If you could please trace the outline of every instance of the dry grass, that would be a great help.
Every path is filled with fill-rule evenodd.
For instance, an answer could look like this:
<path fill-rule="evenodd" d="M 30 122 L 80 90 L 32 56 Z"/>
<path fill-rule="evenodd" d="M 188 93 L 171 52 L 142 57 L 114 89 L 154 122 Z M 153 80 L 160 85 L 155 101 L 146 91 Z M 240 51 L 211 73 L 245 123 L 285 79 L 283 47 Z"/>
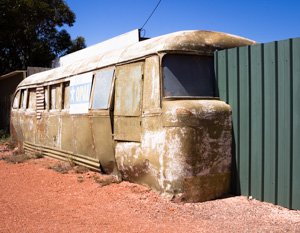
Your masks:
<path fill-rule="evenodd" d="M 110 175 L 105 175 L 101 174 L 103 175 L 94 175 L 93 177 L 95 182 L 99 184 L 100 184 L 101 187 L 112 184 L 113 183 L 119 183 L 121 182 L 120 179 L 119 180 L 116 176 Z"/>
<path fill-rule="evenodd" d="M 90 170 L 86 167 L 80 165 L 76 165 L 72 160 L 68 160 L 67 162 L 63 162 L 59 161 L 56 163 L 52 165 L 48 166 L 48 168 L 53 170 L 62 174 L 66 174 L 70 172 L 73 172 L 79 174 L 83 174 L 89 172 Z"/>
<path fill-rule="evenodd" d="M 71 164 L 65 163 L 58 162 L 58 163 L 49 166 L 48 169 L 51 169 L 57 172 L 62 174 L 66 174 L 70 172 L 69 171 L 73 169 L 72 166 L 69 165 Z"/>
<path fill-rule="evenodd" d="M 1 157 L 1 159 L 9 163 L 18 164 L 18 163 L 22 163 L 28 160 L 34 158 L 29 155 L 24 154 L 26 153 L 21 153 L 15 152 L 11 154 L 6 156 Z"/>
<path fill-rule="evenodd" d="M 91 170 L 89 168 L 79 165 L 77 165 L 73 167 L 75 173 L 79 174 L 83 174 L 88 172 Z"/>
<path fill-rule="evenodd" d="M 2 130 L 0 130 L 0 144 L 5 145 L 8 150 L 13 150 L 16 146 L 15 142 L 13 142 L 12 138 L 10 136 L 6 131 Z"/>

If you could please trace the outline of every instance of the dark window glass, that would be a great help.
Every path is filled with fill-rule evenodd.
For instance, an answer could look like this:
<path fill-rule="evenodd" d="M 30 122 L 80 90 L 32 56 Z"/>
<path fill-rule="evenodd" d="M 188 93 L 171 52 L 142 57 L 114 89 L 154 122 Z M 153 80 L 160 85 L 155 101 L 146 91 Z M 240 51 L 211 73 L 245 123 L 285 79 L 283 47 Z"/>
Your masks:
<path fill-rule="evenodd" d="M 209 56 L 183 55 L 166 55 L 163 59 L 162 65 L 163 67 L 164 93 L 164 97 L 183 97 L 187 96 L 206 97 L 215 97 L 214 78 L 214 70 L 213 57 Z"/>

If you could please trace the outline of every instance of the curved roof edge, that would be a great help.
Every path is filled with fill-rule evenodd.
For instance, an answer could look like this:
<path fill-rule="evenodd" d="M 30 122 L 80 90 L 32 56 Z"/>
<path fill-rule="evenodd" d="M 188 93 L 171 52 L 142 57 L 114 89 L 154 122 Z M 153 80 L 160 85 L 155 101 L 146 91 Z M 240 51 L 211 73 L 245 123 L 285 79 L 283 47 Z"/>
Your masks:
<path fill-rule="evenodd" d="M 190 31 L 181 31 L 156 37 L 139 42 L 121 49 L 106 52 L 100 55 L 88 57 L 81 61 L 75 63 L 32 75 L 28 77 L 18 85 L 21 86 L 31 85 L 48 81 L 54 81 L 66 77 L 108 66 L 142 57 L 163 51 L 193 51 L 213 53 L 216 50 L 251 45 L 255 44 L 256 42 L 245 38 L 225 33 L 200 30 L 192 30 Z"/>

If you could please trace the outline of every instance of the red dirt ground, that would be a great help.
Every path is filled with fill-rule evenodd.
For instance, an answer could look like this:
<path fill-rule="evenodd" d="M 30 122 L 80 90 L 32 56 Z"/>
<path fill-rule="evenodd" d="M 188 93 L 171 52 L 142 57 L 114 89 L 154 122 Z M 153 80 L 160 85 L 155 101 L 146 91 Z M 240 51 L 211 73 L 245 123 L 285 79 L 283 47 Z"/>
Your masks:
<path fill-rule="evenodd" d="M 270 204 L 248 199 L 244 197 L 233 197 L 200 203 L 174 203 L 164 198 L 147 188 L 139 185 L 126 182 L 102 186 L 95 181 L 95 177 L 101 178 L 100 174 L 91 172 L 80 174 L 73 172 L 66 174 L 62 174 L 48 168 L 50 164 L 58 163 L 57 161 L 46 158 L 33 159 L 23 163 L 13 164 L 0 160 L 0 233 L 15 232 L 73 232 L 186 232 L 300 232 L 300 211 L 290 210 Z M 8 155 L 12 152 L 7 150 L 5 146 L 0 145 L 0 158 Z"/>

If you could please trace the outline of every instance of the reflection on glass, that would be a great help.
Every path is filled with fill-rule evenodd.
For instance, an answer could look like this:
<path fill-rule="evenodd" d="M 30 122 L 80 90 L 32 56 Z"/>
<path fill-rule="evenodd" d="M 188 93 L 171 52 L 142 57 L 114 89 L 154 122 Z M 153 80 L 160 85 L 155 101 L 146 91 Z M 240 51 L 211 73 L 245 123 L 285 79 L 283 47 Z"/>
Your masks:
<path fill-rule="evenodd" d="M 163 64 L 162 62 L 163 69 L 164 91 L 164 97 L 183 97 L 187 96 L 206 97 L 215 97 L 214 84 L 214 72 L 213 57 L 208 56 L 186 55 L 180 55 L 175 54 L 171 55 L 166 55 L 163 59 Z"/>
<path fill-rule="evenodd" d="M 108 109 L 110 90 L 111 92 L 111 86 L 113 77 L 114 69 L 105 69 L 107 70 L 102 70 L 97 73 L 96 74 L 94 80 L 94 94 L 92 108 L 95 109 Z"/>

